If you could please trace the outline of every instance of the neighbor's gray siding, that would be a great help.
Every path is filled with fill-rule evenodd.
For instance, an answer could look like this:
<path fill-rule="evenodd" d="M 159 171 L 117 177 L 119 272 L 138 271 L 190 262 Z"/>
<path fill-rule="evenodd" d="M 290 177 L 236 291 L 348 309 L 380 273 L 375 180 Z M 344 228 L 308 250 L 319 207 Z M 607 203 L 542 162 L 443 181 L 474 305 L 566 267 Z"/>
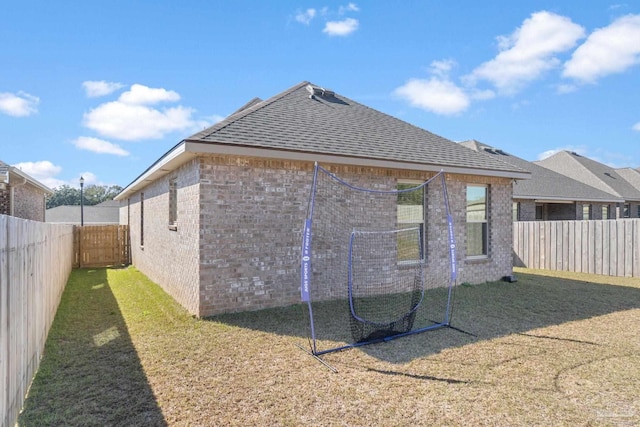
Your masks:
<path fill-rule="evenodd" d="M 120 222 L 125 225 L 129 219 L 132 262 L 134 266 L 159 285 L 190 312 L 199 315 L 199 287 L 200 283 L 199 270 L 199 252 L 200 230 L 199 200 L 200 196 L 198 159 L 188 162 L 168 175 L 152 183 L 143 190 L 144 196 L 144 245 L 141 245 L 140 191 L 134 194 L 129 198 L 128 208 L 125 200 L 120 210 Z M 176 231 L 169 229 L 169 209 L 168 188 L 170 178 L 177 178 L 178 222 Z"/>

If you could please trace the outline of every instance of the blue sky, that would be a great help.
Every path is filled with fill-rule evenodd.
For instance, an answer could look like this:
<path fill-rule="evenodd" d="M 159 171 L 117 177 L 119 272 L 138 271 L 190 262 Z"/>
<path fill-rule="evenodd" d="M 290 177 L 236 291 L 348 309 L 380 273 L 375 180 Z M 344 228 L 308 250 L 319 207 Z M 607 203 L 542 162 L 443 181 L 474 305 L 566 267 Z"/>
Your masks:
<path fill-rule="evenodd" d="M 472 138 L 532 161 L 560 149 L 569 149 L 615 167 L 640 167 L 640 3 L 596 1 L 406 1 L 400 2 L 272 1 L 25 1 L 5 1 L 0 16 L 0 160 L 15 165 L 52 188 L 64 184 L 76 186 L 82 174 L 88 184 L 127 185 L 177 142 L 225 117 L 254 97 L 265 99 L 306 80 L 457 142 Z"/>

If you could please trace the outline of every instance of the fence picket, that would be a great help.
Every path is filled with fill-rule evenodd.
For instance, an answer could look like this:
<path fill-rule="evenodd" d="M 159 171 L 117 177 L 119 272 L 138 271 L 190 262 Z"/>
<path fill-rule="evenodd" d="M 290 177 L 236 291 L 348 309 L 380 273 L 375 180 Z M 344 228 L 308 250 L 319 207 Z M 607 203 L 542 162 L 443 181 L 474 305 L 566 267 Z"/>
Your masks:
<path fill-rule="evenodd" d="M 22 407 L 27 389 L 39 365 L 48 331 L 53 321 L 54 316 L 73 263 L 73 234 L 71 226 L 49 224 L 0 215 L 0 425 L 4 427 L 14 426 L 19 412 Z"/>
<path fill-rule="evenodd" d="M 614 220 L 514 222 L 514 237 L 513 242 L 514 258 L 520 260 L 519 264 L 529 268 L 561 270 L 617 276 L 640 277 L 640 219 L 620 219 Z"/>

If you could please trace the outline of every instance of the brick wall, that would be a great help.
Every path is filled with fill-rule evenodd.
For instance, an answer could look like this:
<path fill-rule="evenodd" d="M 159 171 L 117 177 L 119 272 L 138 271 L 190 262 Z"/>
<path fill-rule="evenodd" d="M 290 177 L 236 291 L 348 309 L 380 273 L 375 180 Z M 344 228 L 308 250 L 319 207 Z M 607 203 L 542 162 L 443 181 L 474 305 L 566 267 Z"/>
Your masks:
<path fill-rule="evenodd" d="M 231 311 L 251 310 L 297 303 L 300 298 L 299 284 L 300 280 L 299 263 L 302 226 L 305 218 L 313 168 L 312 163 L 303 163 L 205 156 L 200 167 L 202 235 L 201 250 L 201 316 Z M 455 219 L 458 250 L 459 283 L 466 281 L 474 283 L 497 279 L 512 273 L 512 235 L 511 212 L 512 189 L 510 180 L 451 175 L 447 178 L 452 212 Z M 466 186 L 468 182 L 490 184 L 490 254 L 488 259 L 465 262 L 465 226 Z M 429 199 L 431 204 L 427 216 L 432 219 L 427 226 L 429 277 L 442 277 L 448 274 L 449 265 L 447 247 L 446 218 L 437 192 Z M 432 174 L 407 171 L 389 171 L 375 168 L 332 166 L 331 171 L 357 185 L 367 188 L 394 188 L 398 179 L 427 180 Z M 336 291 L 331 289 L 325 297 L 340 297 Z M 378 209 L 375 214 L 381 214 L 385 209 Z M 447 285 L 441 281 L 436 285 Z M 395 222 L 395 208 L 392 213 Z"/>
<path fill-rule="evenodd" d="M 19 185 L 7 188 L 12 188 L 14 193 L 13 196 L 13 215 L 20 218 L 44 222 L 45 218 L 45 193 L 29 183 L 25 183 L 24 185 Z"/>
<path fill-rule="evenodd" d="M 140 246 L 140 192 L 133 194 L 120 210 L 121 224 L 129 221 L 133 264 L 162 287 L 190 312 L 199 316 L 288 305 L 300 302 L 300 258 L 301 236 L 313 174 L 313 163 L 204 155 L 190 161 L 174 172 L 152 183 L 144 189 L 144 246 Z M 447 175 L 447 184 L 452 214 L 454 218 L 458 251 L 458 283 L 466 282 L 475 283 L 498 279 L 512 273 L 512 182 L 507 179 L 457 175 Z M 469 261 L 465 255 L 466 183 L 489 184 L 490 251 L 486 259 Z M 427 277 L 446 277 L 449 269 L 447 227 L 440 191 L 428 194 L 426 234 L 427 238 Z M 398 179 L 426 180 L 434 174 L 409 171 L 392 171 L 374 168 L 322 165 L 338 175 L 362 187 L 395 188 Z M 169 179 L 176 177 L 178 184 L 178 226 L 176 231 L 169 230 Z M 340 297 L 337 292 L 329 291 L 323 298 Z M 441 287 L 447 284 L 446 280 L 428 284 Z M 379 207 L 375 213 L 384 215 L 386 210 Z M 396 213 L 394 208 L 389 214 L 394 222 Z"/>
<path fill-rule="evenodd" d="M 141 245 L 141 237 L 140 192 L 134 193 L 128 201 L 123 201 L 120 211 L 120 222 L 125 225 L 129 219 L 132 264 L 159 285 L 191 313 L 199 315 L 199 283 L 199 244 L 200 240 L 199 189 L 199 163 L 197 159 L 188 162 L 170 174 L 154 182 L 142 190 L 144 197 L 144 245 Z M 177 178 L 178 221 L 176 230 L 169 229 L 169 209 L 168 190 L 170 178 Z"/>
<path fill-rule="evenodd" d="M 0 215 L 10 215 L 11 211 L 10 206 L 10 191 L 9 187 L 5 187 L 4 189 L 0 189 Z"/>

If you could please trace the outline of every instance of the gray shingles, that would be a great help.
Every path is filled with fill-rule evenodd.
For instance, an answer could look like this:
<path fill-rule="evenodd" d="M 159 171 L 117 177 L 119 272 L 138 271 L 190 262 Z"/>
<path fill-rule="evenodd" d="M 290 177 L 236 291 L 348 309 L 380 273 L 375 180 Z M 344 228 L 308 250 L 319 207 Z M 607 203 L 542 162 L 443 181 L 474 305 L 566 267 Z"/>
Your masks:
<path fill-rule="evenodd" d="M 219 123 L 194 135 L 186 140 L 204 143 L 237 145 L 251 147 L 334 155 L 382 160 L 389 160 L 429 165 L 457 167 L 520 173 L 524 172 L 520 167 L 471 151 L 449 140 L 337 94 L 331 97 L 316 96 L 313 100 L 307 90 L 308 82 L 303 82 L 263 102 L 249 104 Z"/>
<path fill-rule="evenodd" d="M 631 201 L 640 201 L 640 189 L 636 188 L 631 184 L 613 168 L 599 162 L 569 151 L 562 151 L 536 163 L 548 168 L 605 191 L 613 193 L 626 200 Z"/>
<path fill-rule="evenodd" d="M 539 199 L 562 199 L 574 201 L 609 201 L 620 198 L 619 196 L 588 185 L 547 168 L 512 155 L 501 150 L 497 153 L 496 148 L 474 140 L 459 143 L 464 146 L 479 151 L 489 148 L 493 154 L 489 154 L 497 157 L 509 163 L 531 172 L 531 179 L 518 181 L 514 186 L 514 198 Z"/>

